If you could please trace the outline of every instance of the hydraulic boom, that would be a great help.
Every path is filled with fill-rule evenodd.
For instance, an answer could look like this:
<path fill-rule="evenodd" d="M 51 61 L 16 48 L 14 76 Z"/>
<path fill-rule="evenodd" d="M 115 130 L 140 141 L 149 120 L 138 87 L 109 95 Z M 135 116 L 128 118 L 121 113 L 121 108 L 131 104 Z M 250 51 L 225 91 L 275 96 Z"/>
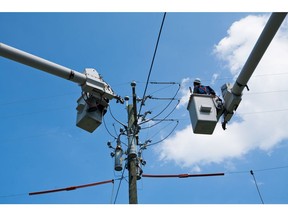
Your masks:
<path fill-rule="evenodd" d="M 2 56 L 9 59 L 26 65 L 46 72 L 71 81 L 76 83 L 80 85 L 82 89 L 82 94 L 77 101 L 78 105 L 76 109 L 77 109 L 77 121 L 76 125 L 81 128 L 89 132 L 93 132 L 102 122 L 102 118 L 105 113 L 111 99 L 115 98 L 123 103 L 123 99 L 116 95 L 111 88 L 102 78 L 95 69 L 90 68 L 86 68 L 83 73 L 81 73 L 31 54 L 20 50 L 10 46 L 0 43 L 0 56 Z"/>
<path fill-rule="evenodd" d="M 226 129 L 226 124 L 232 117 L 234 112 L 239 105 L 242 99 L 242 93 L 245 87 L 249 89 L 247 85 L 250 78 L 257 66 L 269 45 L 281 25 L 287 14 L 288 13 L 272 13 L 258 40 L 248 58 L 239 75 L 233 86 L 229 84 L 225 84 L 221 87 L 222 93 L 225 103 L 224 102 L 223 114 L 224 120 L 222 124 L 223 129 Z"/>
<path fill-rule="evenodd" d="M 83 74 L 63 66 L 57 64 L 36 56 L 28 53 L 7 45 L 0 43 L 0 55 L 4 57 L 12 60 L 32 67 L 49 73 L 60 77 L 77 83 L 81 85 L 85 83 L 87 77 Z"/>

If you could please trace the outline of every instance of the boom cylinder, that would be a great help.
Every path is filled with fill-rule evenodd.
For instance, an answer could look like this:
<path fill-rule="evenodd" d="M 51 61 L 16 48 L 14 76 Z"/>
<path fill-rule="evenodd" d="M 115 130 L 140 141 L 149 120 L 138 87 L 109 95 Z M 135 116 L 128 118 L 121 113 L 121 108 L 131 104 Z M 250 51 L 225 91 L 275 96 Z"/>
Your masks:
<path fill-rule="evenodd" d="M 6 44 L 0 43 L 0 55 L 11 60 L 24 64 L 29 66 L 49 73 L 60 77 L 68 80 L 72 81 L 81 85 L 85 83 L 86 81 L 86 75 L 68 68 L 36 56 L 20 50 L 7 45 Z"/>

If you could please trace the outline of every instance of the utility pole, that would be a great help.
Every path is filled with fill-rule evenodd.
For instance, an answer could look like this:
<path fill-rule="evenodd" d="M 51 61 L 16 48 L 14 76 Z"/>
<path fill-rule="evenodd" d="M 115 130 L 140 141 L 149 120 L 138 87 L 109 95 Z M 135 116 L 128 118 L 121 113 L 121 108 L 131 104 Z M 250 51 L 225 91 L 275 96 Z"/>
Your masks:
<path fill-rule="evenodd" d="M 137 113 L 136 96 L 135 89 L 136 83 L 134 82 L 131 83 L 132 88 L 133 100 L 133 104 L 129 104 L 127 108 L 128 114 L 128 133 L 127 131 L 128 137 L 128 161 L 129 181 L 129 204 L 138 204 L 137 191 L 137 155 L 138 133 Z"/>

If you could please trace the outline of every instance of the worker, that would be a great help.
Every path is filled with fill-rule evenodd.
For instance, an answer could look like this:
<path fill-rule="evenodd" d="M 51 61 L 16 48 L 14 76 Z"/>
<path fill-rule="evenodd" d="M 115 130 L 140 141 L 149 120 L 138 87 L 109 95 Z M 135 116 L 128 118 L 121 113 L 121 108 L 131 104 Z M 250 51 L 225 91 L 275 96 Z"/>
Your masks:
<path fill-rule="evenodd" d="M 205 86 L 201 84 L 201 80 L 198 78 L 196 78 L 193 83 L 194 87 L 193 89 L 193 93 L 200 94 L 204 94 L 211 95 L 213 97 L 217 96 L 216 95 L 215 91 L 209 86 Z"/>
<path fill-rule="evenodd" d="M 217 96 L 214 90 L 209 86 L 205 86 L 201 84 L 201 80 L 198 78 L 196 78 L 193 83 L 194 87 L 193 89 L 193 93 L 200 94 L 202 94 L 211 95 L 214 100 L 216 103 L 216 107 L 217 109 L 221 109 L 223 105 L 221 98 Z"/>

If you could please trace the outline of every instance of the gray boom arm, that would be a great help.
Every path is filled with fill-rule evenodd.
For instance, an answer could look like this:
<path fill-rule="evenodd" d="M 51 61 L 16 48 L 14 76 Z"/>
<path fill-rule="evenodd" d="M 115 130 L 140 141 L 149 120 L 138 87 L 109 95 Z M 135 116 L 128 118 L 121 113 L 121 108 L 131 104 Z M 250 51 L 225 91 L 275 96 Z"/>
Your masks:
<path fill-rule="evenodd" d="M 242 97 L 242 93 L 249 80 L 261 59 L 273 38 L 281 25 L 287 14 L 288 13 L 272 13 L 260 36 L 255 45 L 246 62 L 232 88 L 230 84 L 224 84 L 221 88 L 223 97 L 225 102 L 224 107 L 225 105 L 224 116 L 224 125 L 230 120 L 233 115 L 233 111 L 236 110 L 241 101 Z M 225 129 L 225 126 L 222 127 Z"/>
<path fill-rule="evenodd" d="M 81 85 L 85 83 L 86 79 L 85 75 L 81 73 L 65 67 L 57 64 L 36 56 L 9 46 L 2 43 L 0 43 L 0 55 L 4 57 L 23 64 L 30 66 L 49 73 L 60 77 L 65 79 L 70 80 Z"/>

